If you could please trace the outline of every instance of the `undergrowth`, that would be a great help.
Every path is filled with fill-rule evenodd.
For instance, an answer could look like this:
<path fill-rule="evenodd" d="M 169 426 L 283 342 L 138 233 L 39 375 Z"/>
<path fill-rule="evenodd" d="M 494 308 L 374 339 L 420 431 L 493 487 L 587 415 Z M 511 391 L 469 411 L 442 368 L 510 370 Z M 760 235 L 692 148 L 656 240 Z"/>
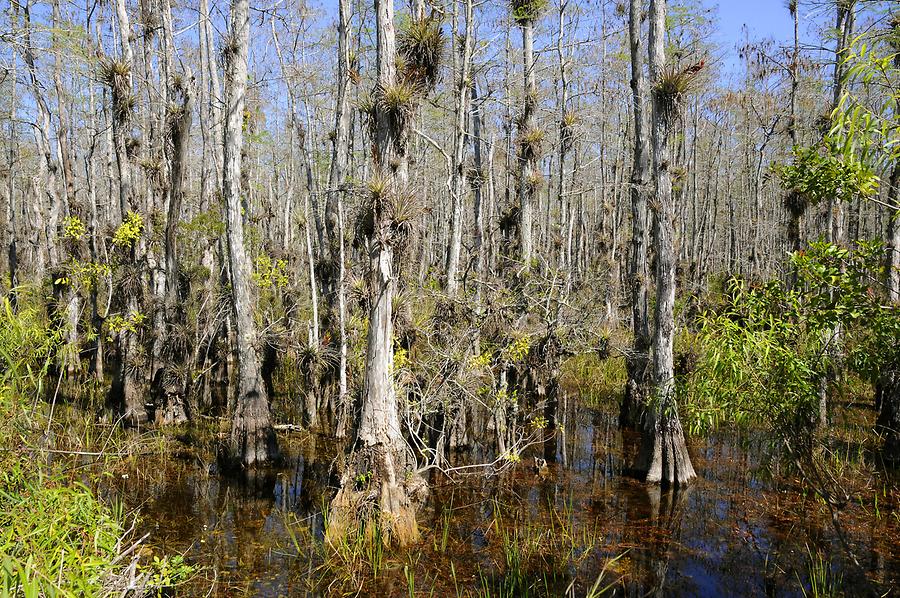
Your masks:
<path fill-rule="evenodd" d="M 51 326 L 42 309 L 27 305 L 20 299 L 27 294 L 21 292 L 18 310 L 6 296 L 0 302 L 0 436 L 3 440 L 0 446 L 0 596 L 63 596 L 161 595 L 165 589 L 177 585 L 194 571 L 178 558 L 158 558 L 148 565 L 140 561 L 139 544 L 121 509 L 100 501 L 85 483 L 74 478 L 79 470 L 72 467 L 74 456 L 56 448 L 60 445 L 72 446 L 67 440 L 55 438 L 59 427 L 52 425 L 56 409 L 56 386 L 48 381 L 50 372 L 64 351 L 64 331 Z"/>

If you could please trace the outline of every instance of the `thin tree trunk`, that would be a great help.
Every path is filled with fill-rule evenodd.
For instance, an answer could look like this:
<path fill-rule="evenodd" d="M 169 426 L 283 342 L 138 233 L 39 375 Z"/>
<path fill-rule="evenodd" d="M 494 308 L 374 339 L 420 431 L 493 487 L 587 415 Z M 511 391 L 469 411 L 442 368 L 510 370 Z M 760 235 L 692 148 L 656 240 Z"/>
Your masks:
<path fill-rule="evenodd" d="M 19 284 L 18 273 L 18 251 L 17 238 L 18 230 L 16 200 L 16 170 L 18 147 L 18 137 L 16 125 L 16 114 L 18 103 L 17 86 L 18 64 L 17 60 L 11 60 L 9 73 L 11 90 L 9 109 L 8 132 L 8 158 L 6 220 L 5 241 L 6 245 L 7 276 L 9 283 L 11 305 L 15 308 L 17 301 L 17 288 Z M 15 30 L 18 25 L 18 4 L 10 2 L 8 10 L 10 26 Z"/>
<path fill-rule="evenodd" d="M 446 265 L 446 291 L 452 298 L 458 291 L 458 273 L 462 241 L 462 207 L 465 183 L 464 161 L 466 141 L 466 126 L 468 111 L 469 89 L 472 85 L 471 76 L 473 21 L 473 0 L 464 0 L 465 14 L 465 24 L 462 36 L 455 36 L 461 39 L 462 49 L 460 55 L 454 54 L 455 109 L 454 114 L 454 146 L 451 169 L 451 208 L 450 229 Z M 458 29 L 458 1 L 453 1 L 454 27 Z"/>
<path fill-rule="evenodd" d="M 893 208 L 892 213 L 888 212 L 888 224 L 886 268 L 887 272 L 887 289 L 890 302 L 894 304 L 900 303 L 900 160 L 893 167 L 889 181 L 888 202 Z M 895 61 L 900 63 L 900 53 Z"/>
<path fill-rule="evenodd" d="M 481 107 L 478 102 L 478 95 L 477 86 L 474 79 L 471 86 L 471 107 L 473 144 L 474 176 L 471 182 L 473 188 L 474 202 L 473 216 L 474 224 L 474 237 L 473 248 L 476 258 L 475 269 L 476 279 L 476 294 L 480 301 L 481 288 L 480 279 L 485 274 L 484 221 L 483 194 L 485 182 L 487 178 L 484 168 L 481 111 Z"/>
<path fill-rule="evenodd" d="M 522 47 L 524 90 L 523 110 L 519 120 L 519 144 L 517 189 L 519 204 L 519 220 L 518 225 L 520 260 L 525 271 L 530 268 L 533 255 L 533 205 L 540 175 L 537 168 L 543 133 L 536 128 L 537 92 L 534 52 L 534 22 L 537 16 L 534 12 L 531 3 L 526 3 L 514 17 L 521 29 L 523 45 Z"/>
<path fill-rule="evenodd" d="M 642 0 L 630 0 L 629 24 L 632 70 L 631 84 L 634 119 L 634 143 L 633 164 L 630 184 L 632 227 L 631 247 L 628 264 L 631 296 L 632 326 L 634 337 L 632 353 L 627 360 L 628 380 L 620 411 L 619 421 L 622 426 L 632 427 L 638 425 L 643 410 L 645 377 L 649 359 L 650 339 L 648 308 L 648 286 L 649 280 L 647 226 L 647 196 L 650 174 L 650 146 L 647 133 L 649 128 L 645 109 L 647 84 L 643 69 L 641 30 Z"/>

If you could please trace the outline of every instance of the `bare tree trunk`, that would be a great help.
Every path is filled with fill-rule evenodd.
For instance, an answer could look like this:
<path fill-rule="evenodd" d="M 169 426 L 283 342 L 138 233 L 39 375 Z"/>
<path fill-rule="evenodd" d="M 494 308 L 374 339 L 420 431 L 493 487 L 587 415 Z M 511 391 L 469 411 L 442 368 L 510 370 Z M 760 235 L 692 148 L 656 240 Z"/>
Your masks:
<path fill-rule="evenodd" d="M 839 104 L 845 88 L 844 82 L 846 53 L 851 44 L 855 26 L 855 6 L 856 0 L 836 0 L 836 26 L 837 38 L 835 50 L 835 61 L 833 75 L 833 88 L 832 109 L 836 109 Z M 841 245 L 845 242 L 845 206 L 836 196 L 828 199 L 829 220 L 828 237 L 830 242 Z"/>
<path fill-rule="evenodd" d="M 6 217 L 6 229 L 5 233 L 7 273 L 10 291 L 9 295 L 12 306 L 16 308 L 19 281 L 18 276 L 18 249 L 17 240 L 18 230 L 16 202 L 16 171 L 18 143 L 18 136 L 16 127 L 18 62 L 13 59 L 10 66 L 9 73 L 11 89 L 11 100 L 9 105 L 8 136 L 8 159 Z M 14 3 L 9 3 L 9 19 L 10 25 L 14 30 L 18 25 L 18 5 Z"/>
<path fill-rule="evenodd" d="M 86 184 L 89 191 L 89 207 L 90 213 L 88 227 L 90 259 L 92 263 L 98 263 L 100 257 L 99 253 L 99 227 L 97 187 L 97 178 L 94 157 L 98 135 L 96 116 L 95 93 L 93 85 L 89 85 L 89 129 L 94 138 L 84 162 L 85 168 Z M 99 306 L 99 284 L 93 284 L 89 293 L 91 312 L 91 327 L 94 334 L 93 349 L 90 362 L 90 369 L 96 381 L 104 383 L 104 336 L 100 331 L 102 327 Z M 85 30 L 90 31 L 89 22 Z"/>
<path fill-rule="evenodd" d="M 800 57 L 799 44 L 799 13 L 798 0 L 790 0 L 788 6 L 793 18 L 793 39 L 794 43 L 790 69 L 791 82 L 789 131 L 792 147 L 796 147 L 798 143 L 798 133 L 797 129 Z M 787 238 L 789 251 L 796 252 L 802 248 L 801 226 L 805 206 L 798 195 L 789 195 L 785 199 L 785 204 L 788 214 Z M 792 268 L 788 278 L 791 286 L 796 284 L 796 270 Z"/>
<path fill-rule="evenodd" d="M 465 183 L 464 161 L 466 141 L 466 127 L 468 112 L 469 89 L 472 85 L 471 76 L 473 21 L 473 0 L 464 0 L 465 16 L 465 25 L 462 35 L 455 34 L 456 38 L 461 40 L 462 49 L 458 56 L 454 51 L 455 107 L 454 116 L 454 146 L 451 169 L 451 211 L 450 230 L 446 266 L 446 289 L 449 296 L 454 296 L 458 289 L 458 273 L 462 241 L 462 207 Z M 458 2 L 453 2 L 454 28 L 458 30 Z"/>
<path fill-rule="evenodd" d="M 883 435 L 884 440 L 882 454 L 885 461 L 895 465 L 900 463 L 900 371 L 895 367 L 883 373 L 876 387 L 876 401 L 880 406 L 876 425 L 879 433 Z"/>
<path fill-rule="evenodd" d="M 648 483 L 660 483 L 666 485 L 684 485 L 696 476 L 691 463 L 677 411 L 674 375 L 674 345 L 675 329 L 674 308 L 676 284 L 675 272 L 674 229 L 675 210 L 670 171 L 672 126 L 677 119 L 678 97 L 669 94 L 660 83 L 665 75 L 665 24 L 666 0 L 650 0 L 650 72 L 654 86 L 653 93 L 653 175 L 656 185 L 656 196 L 653 204 L 657 278 L 655 324 L 652 346 L 653 392 L 643 431 L 641 450 L 636 467 Z"/>
<path fill-rule="evenodd" d="M 632 427 L 638 424 L 643 412 L 645 378 L 649 359 L 650 339 L 648 308 L 648 285 L 649 281 L 647 227 L 647 197 L 650 174 L 650 147 L 647 132 L 649 128 L 645 109 L 647 84 L 643 69 L 641 33 L 642 0 L 629 0 L 629 24 L 632 71 L 631 83 L 634 118 L 634 148 L 630 190 L 632 218 L 632 235 L 629 259 L 629 275 L 631 291 L 632 326 L 634 337 L 633 351 L 627 360 L 628 380 L 620 411 L 619 421 L 621 426 Z"/>
<path fill-rule="evenodd" d="M 474 237 L 473 248 L 476 258 L 475 269 L 476 277 L 482 277 L 485 271 L 484 222 L 483 191 L 487 177 L 484 170 L 481 107 L 478 102 L 478 93 L 476 83 L 473 78 L 471 89 L 471 105 L 473 148 L 474 172 L 471 183 L 473 188 L 474 202 L 473 216 L 474 226 Z M 480 299 L 481 284 L 476 280 L 477 294 Z"/>
<path fill-rule="evenodd" d="M 231 7 L 230 36 L 225 51 L 227 57 L 226 68 L 225 104 L 226 114 L 223 151 L 223 192 L 225 207 L 230 272 L 238 374 L 237 379 L 237 394 L 231 432 L 231 457 L 246 467 L 263 464 L 277 457 L 278 451 L 277 442 L 272 425 L 268 398 L 261 374 L 257 343 L 259 338 L 252 312 L 250 262 L 244 243 L 241 179 L 245 94 L 247 89 L 247 67 L 250 28 L 249 15 L 249 0 L 233 0 Z"/>
<path fill-rule="evenodd" d="M 40 218 L 44 225 L 42 232 L 44 242 L 42 251 L 45 260 L 53 269 L 60 263 L 57 249 L 58 223 L 60 204 L 58 181 L 58 165 L 54 159 L 51 147 L 51 120 L 49 108 L 42 91 L 42 86 L 38 78 L 31 36 L 30 2 L 26 2 L 24 13 L 25 29 L 26 35 L 25 40 L 24 59 L 38 112 L 37 122 L 34 126 L 37 149 L 40 155 L 39 168 L 43 182 L 43 193 L 46 197 L 47 214 L 45 219 L 42 213 Z M 42 211 L 44 200 L 40 196 L 35 197 L 36 209 Z M 44 272 L 40 271 L 36 273 L 42 278 Z"/>
<path fill-rule="evenodd" d="M 890 302 L 894 304 L 900 303 L 900 160 L 893 167 L 889 181 L 888 202 L 893 208 L 892 213 L 888 213 L 888 224 L 886 268 L 887 272 L 887 289 Z M 895 61 L 900 62 L 900 53 Z"/>
<path fill-rule="evenodd" d="M 887 256 L 886 261 L 888 297 L 891 303 L 896 304 L 900 303 L 900 159 L 893 166 L 889 181 L 888 196 L 888 203 L 893 209 L 888 214 Z M 894 68 L 900 71 L 900 40 L 895 46 L 897 53 L 894 58 Z M 895 32 L 900 34 L 900 23 L 895 28 Z"/>
<path fill-rule="evenodd" d="M 533 205 L 540 178 L 538 170 L 538 162 L 543 134 L 536 126 L 537 92 L 534 52 L 534 22 L 537 17 L 537 3 L 526 2 L 520 7 L 514 9 L 514 19 L 521 29 L 523 44 L 522 52 L 523 62 L 524 91 L 523 110 L 519 118 L 518 139 L 519 144 L 517 189 L 519 204 L 519 218 L 518 225 L 520 258 L 523 268 L 529 269 L 533 255 Z"/>
<path fill-rule="evenodd" d="M 339 393 L 336 411 L 338 420 L 336 433 L 342 437 L 346 432 L 350 408 L 347 392 L 347 344 L 345 320 L 345 274 L 343 224 L 343 195 L 345 191 L 345 178 L 351 141 L 350 128 L 350 106 L 348 89 L 350 82 L 350 0 L 339 0 L 338 32 L 337 81 L 334 128 L 332 135 L 332 154 L 326 196 L 324 224 L 327 247 L 321 270 L 322 293 L 326 304 L 326 310 L 323 318 L 326 329 L 333 330 L 335 317 L 337 312 L 339 339 Z"/>

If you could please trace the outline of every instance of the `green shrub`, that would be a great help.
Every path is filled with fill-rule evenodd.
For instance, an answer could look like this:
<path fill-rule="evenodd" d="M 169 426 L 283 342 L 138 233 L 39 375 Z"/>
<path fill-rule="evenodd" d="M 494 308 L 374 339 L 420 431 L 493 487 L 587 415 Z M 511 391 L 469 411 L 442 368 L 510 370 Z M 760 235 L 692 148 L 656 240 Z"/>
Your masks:
<path fill-rule="evenodd" d="M 18 291 L 20 307 L 15 310 L 7 297 L 0 304 L 0 467 L 0 597 L 143 595 L 181 583 L 193 570 L 179 558 L 157 558 L 147 567 L 138 563 L 139 554 L 128 541 L 134 540 L 126 530 L 122 514 L 96 498 L 91 490 L 65 473 L 66 457 L 60 456 L 50 462 L 46 449 L 52 441 L 50 418 L 52 407 L 45 402 L 47 370 L 64 342 L 62 331 L 51 327 L 42 309 L 26 305 L 27 291 Z"/>

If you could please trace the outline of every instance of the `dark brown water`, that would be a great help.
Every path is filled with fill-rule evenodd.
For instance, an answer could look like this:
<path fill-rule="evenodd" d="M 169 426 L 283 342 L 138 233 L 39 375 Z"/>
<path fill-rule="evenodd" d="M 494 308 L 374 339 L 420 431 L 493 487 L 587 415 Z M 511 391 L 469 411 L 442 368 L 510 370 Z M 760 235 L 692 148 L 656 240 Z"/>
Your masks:
<path fill-rule="evenodd" d="M 281 439 L 288 457 L 284 467 L 253 479 L 238 480 L 217 475 L 214 466 L 195 456 L 146 459 L 109 489 L 129 507 L 140 507 L 142 529 L 151 533 L 151 545 L 168 553 L 179 552 L 202 569 L 190 584 L 177 589 L 179 595 L 248 596 L 389 595 L 416 596 L 584 596 L 603 571 L 600 588 L 612 583 L 617 595 L 765 596 L 802 595 L 814 573 L 848 596 L 898 592 L 894 585 L 900 577 L 900 524 L 895 483 L 872 484 L 861 505 L 846 505 L 840 516 L 859 566 L 852 563 L 834 530 L 829 511 L 814 498 L 789 490 L 790 480 L 771 481 L 763 462 L 765 438 L 722 434 L 692 445 L 691 452 L 700 479 L 683 493 L 648 489 L 624 475 L 624 456 L 634 450 L 634 439 L 617 431 L 614 417 L 586 410 L 573 414 L 565 441 L 558 445 L 557 462 L 545 473 L 537 473 L 528 455 L 511 471 L 497 476 L 433 477 L 433 495 L 420 517 L 425 541 L 411 552 L 371 559 L 380 563 L 374 580 L 371 566 L 341 565 L 322 548 L 323 506 L 327 504 L 330 466 L 338 447 L 330 438 L 297 434 Z M 455 457 L 461 464 L 491 456 L 477 447 L 467 455 Z"/>

